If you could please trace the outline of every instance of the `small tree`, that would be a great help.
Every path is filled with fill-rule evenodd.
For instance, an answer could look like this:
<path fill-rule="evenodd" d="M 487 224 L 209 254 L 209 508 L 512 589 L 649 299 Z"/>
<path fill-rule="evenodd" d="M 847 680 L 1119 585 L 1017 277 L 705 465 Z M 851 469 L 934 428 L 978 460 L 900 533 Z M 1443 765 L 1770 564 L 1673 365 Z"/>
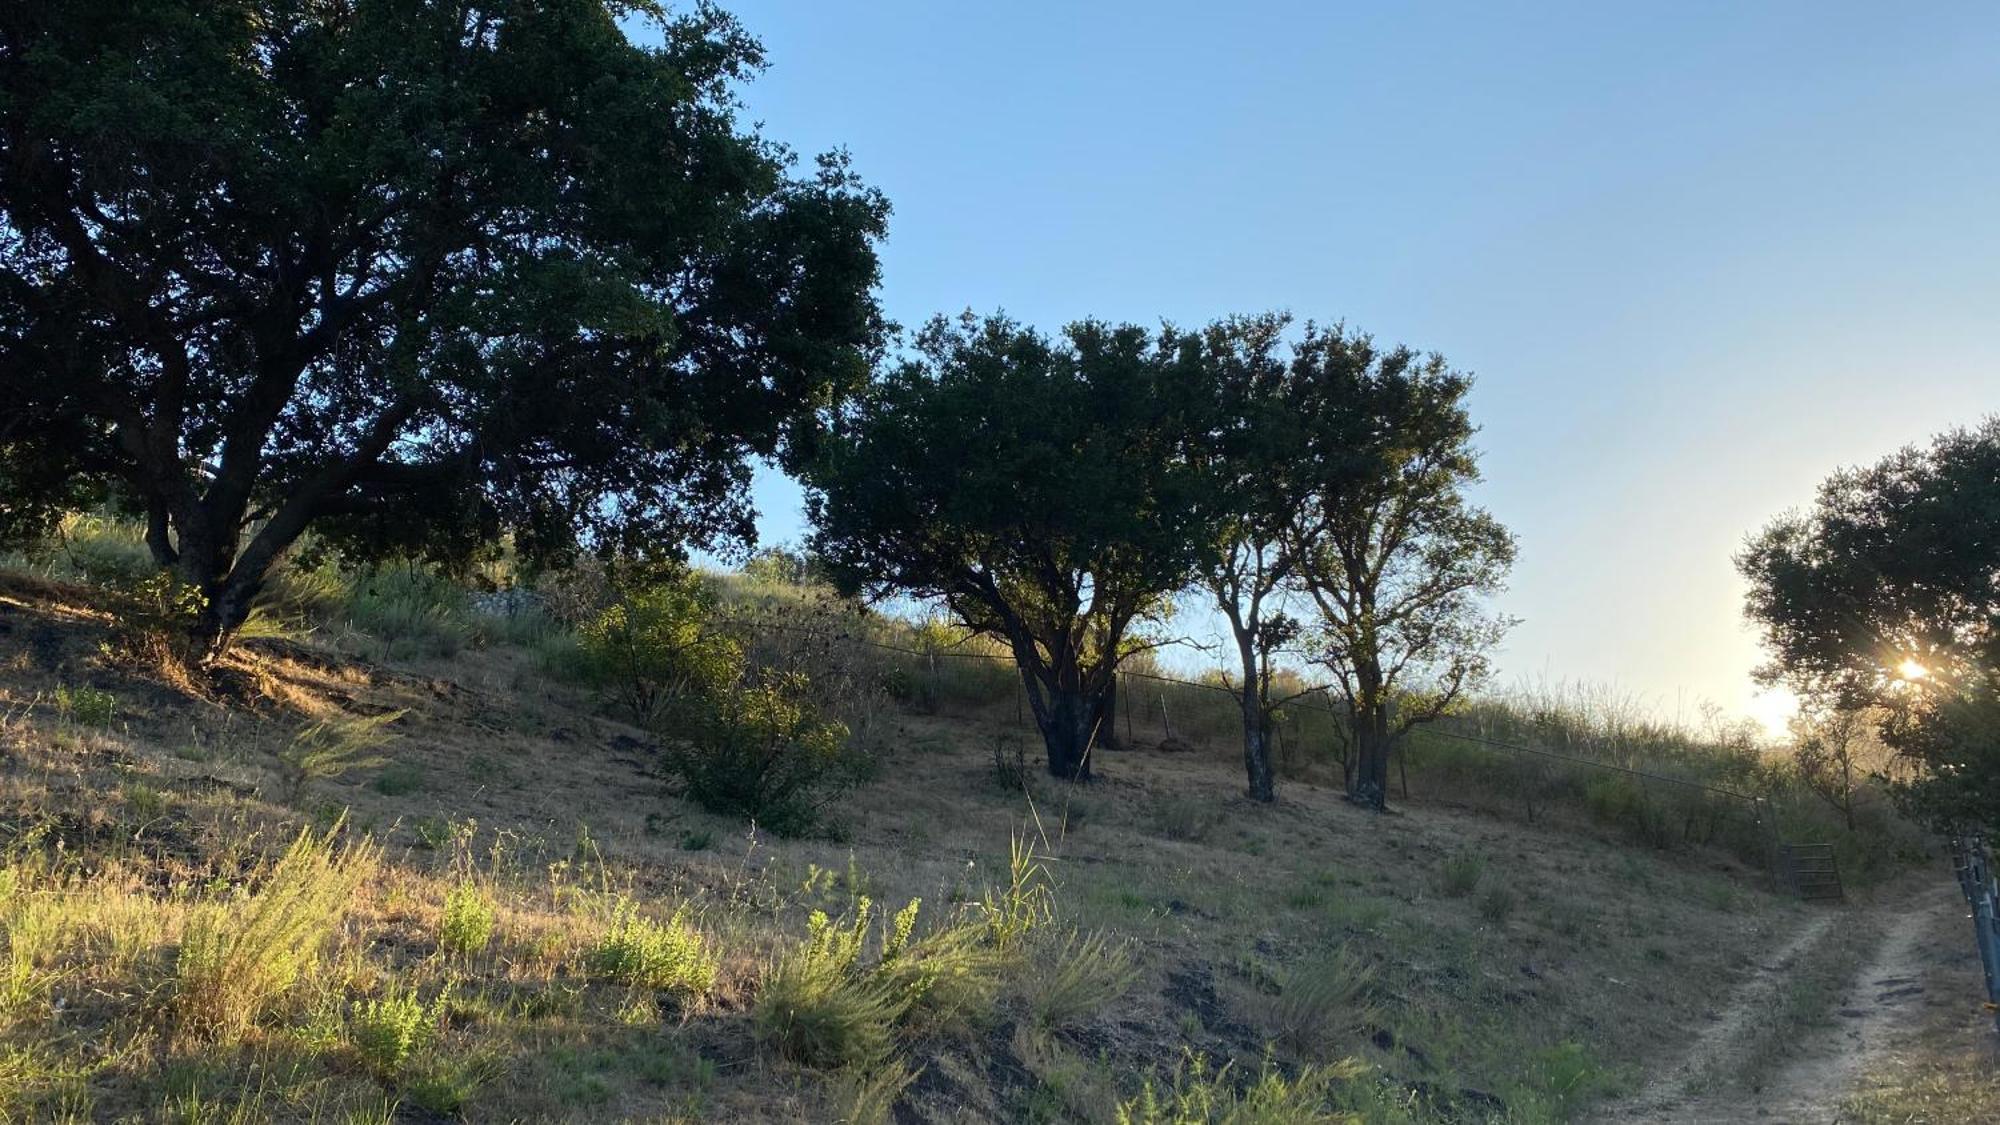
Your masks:
<path fill-rule="evenodd" d="M 1204 502 L 1211 507 L 1217 536 L 1203 557 L 1199 580 L 1229 625 L 1241 675 L 1230 687 L 1241 711 L 1248 797 L 1265 803 L 1275 799 L 1275 772 L 1272 763 L 1274 713 L 1283 700 L 1273 695 L 1276 654 L 1298 637 L 1299 623 L 1283 610 L 1284 596 L 1298 567 L 1287 529 L 1316 484 L 1311 469 L 1319 439 L 1345 440 L 1346 435 L 1315 431 L 1293 408 L 1302 391 L 1292 381 L 1295 370 L 1279 352 L 1288 316 L 1269 314 L 1217 322 L 1200 335 L 1201 359 L 1213 399 L 1198 463 L 1207 475 Z"/>
<path fill-rule="evenodd" d="M 887 205 L 833 156 L 798 178 L 788 153 L 739 126 L 734 87 L 762 64 L 762 50 L 725 14 L 705 4 L 684 15 L 611 0 L 458 5 L 247 0 L 84 0 L 0 5 L 0 488 L 0 534 L 35 525 L 93 485 L 108 485 L 144 517 L 152 557 L 200 595 L 193 648 L 213 657 L 245 619 L 266 576 L 309 526 L 356 555 L 458 555 L 509 530 L 530 553 L 563 553 L 581 536 L 629 551 L 747 537 L 749 458 L 808 456 L 820 410 L 865 380 L 882 327 L 872 295 Z M 625 18 L 648 19 L 664 45 L 640 47 L 620 27 Z"/>
<path fill-rule="evenodd" d="M 2000 832 L 2000 580 L 2000 416 L 1972 429 L 1947 431 L 1926 447 L 1910 446 L 1870 467 L 1841 471 L 1823 483 L 1811 511 L 1784 515 L 1752 538 L 1736 562 L 1750 585 L 1746 608 L 1772 658 L 1758 675 L 1843 710 L 1876 709 L 1880 739 L 1915 769 L 1891 786 L 1905 808 L 1945 832 Z"/>
<path fill-rule="evenodd" d="M 1302 471 L 1313 479 L 1289 531 L 1300 586 L 1318 612 L 1310 644 L 1346 699 L 1355 760 L 1349 775 L 1350 798 L 1378 809 L 1385 804 L 1389 758 L 1395 744 L 1416 725 L 1438 717 L 1490 672 L 1489 654 L 1513 622 L 1483 609 L 1484 599 L 1499 590 L 1516 552 L 1511 534 L 1493 516 L 1467 502 L 1464 489 L 1478 479 L 1472 426 L 1463 403 L 1472 381 L 1433 354 L 1378 349 L 1367 336 L 1309 326 L 1293 357 L 1291 379 L 1300 392 L 1289 404 L 1309 430 L 1325 436 Z"/>
<path fill-rule="evenodd" d="M 1199 391 L 1181 336 L 1093 322 L 1074 324 L 1055 341 L 999 315 L 981 320 L 968 315 L 956 321 L 935 320 L 919 335 L 914 353 L 892 369 L 842 424 L 808 477 L 815 546 L 842 588 L 877 596 L 904 595 L 941 601 L 965 628 L 1002 639 L 1013 652 L 1054 776 L 1088 779 L 1091 749 L 1104 724 L 1106 698 L 1120 660 L 1145 643 L 1134 640 L 1134 628 L 1160 619 L 1170 593 L 1187 585 L 1206 533 L 1189 451 Z"/>
<path fill-rule="evenodd" d="M 1801 781 L 1841 816 L 1848 831 L 1854 830 L 1856 788 L 1879 765 L 1881 756 L 1872 733 L 1877 721 L 1866 712 L 1829 706 L 1809 701 L 1790 722 L 1794 759 Z"/>

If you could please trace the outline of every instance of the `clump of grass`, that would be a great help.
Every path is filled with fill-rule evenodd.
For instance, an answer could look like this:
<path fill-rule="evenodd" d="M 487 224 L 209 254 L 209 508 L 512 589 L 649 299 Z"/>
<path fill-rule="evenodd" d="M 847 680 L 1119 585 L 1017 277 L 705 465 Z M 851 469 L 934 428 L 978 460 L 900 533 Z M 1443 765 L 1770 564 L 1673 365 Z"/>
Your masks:
<path fill-rule="evenodd" d="M 1347 1123 L 1357 1119 L 1340 1105 L 1339 1087 L 1361 1076 L 1365 1068 L 1353 1058 L 1329 1065 L 1307 1065 L 1290 1078 L 1267 1059 L 1256 1079 L 1238 1084 L 1233 1063 L 1212 1069 L 1204 1056 L 1190 1053 L 1176 1066 L 1168 1086 L 1157 1086 L 1148 1078 L 1138 1096 L 1117 1106 L 1117 1125 L 1304 1125 L 1308 1123 Z"/>
<path fill-rule="evenodd" d="M 371 753 L 391 739 L 386 729 L 406 712 L 400 710 L 369 716 L 335 716 L 312 724 L 299 731 L 285 747 L 276 752 L 287 802 L 297 804 L 312 783 L 338 776 L 352 769 L 369 768 L 383 764 L 384 759 Z"/>
<path fill-rule="evenodd" d="M 58 717 L 81 726 L 100 728 L 110 726 L 116 717 L 117 698 L 108 692 L 84 686 L 72 687 L 64 684 L 55 689 L 53 701 Z"/>
<path fill-rule="evenodd" d="M 1017 834 L 1010 841 L 1008 885 L 997 890 L 989 889 L 979 903 L 994 945 L 1003 949 L 1012 949 L 1034 930 L 1050 921 L 1054 915 L 1054 897 L 1047 867 L 1026 837 Z"/>
<path fill-rule="evenodd" d="M 448 657 L 454 655 L 473 635 L 465 591 L 441 575 L 431 573 L 411 564 L 382 567 L 353 576 L 343 613 L 351 626 L 383 643 L 391 657 L 426 656 Z"/>
<path fill-rule="evenodd" d="M 330 833 L 322 838 L 305 831 L 293 842 L 256 891 L 198 902 L 187 921 L 175 966 L 171 1003 L 182 1030 L 198 1036 L 238 1034 L 256 1021 L 270 1004 L 317 968 L 322 947 L 343 919 L 351 896 L 376 863 L 375 849 L 370 845 L 336 846 Z"/>
<path fill-rule="evenodd" d="M 1222 812 L 1213 803 L 1182 796 L 1157 798 L 1150 807 L 1152 826 L 1158 834 L 1172 840 L 1196 842 L 1206 839 L 1222 817 Z"/>
<path fill-rule="evenodd" d="M 1440 890 L 1446 897 L 1461 898 L 1469 896 L 1477 887 L 1486 869 L 1486 859 L 1477 853 L 1469 850 L 1462 850 L 1446 858 L 1441 864 L 1440 877 Z"/>
<path fill-rule="evenodd" d="M 778 959 L 762 985 L 751 1013 L 754 1036 L 788 1059 L 813 1066 L 873 1071 L 883 1068 L 895 1047 L 894 1028 L 908 1006 L 891 981 L 881 974 L 863 973 L 859 966 L 868 931 L 870 903 L 860 899 L 850 926 L 836 926 L 825 912 L 816 911 L 809 917 L 807 938 Z M 900 913 L 889 934 L 893 940 L 899 929 L 908 938 Z"/>
<path fill-rule="evenodd" d="M 873 1075 L 892 1063 L 899 1030 L 938 1030 L 974 1021 L 995 1003 L 1004 971 L 1013 964 L 1013 956 L 996 945 L 985 918 L 975 914 L 913 939 L 920 902 L 914 899 L 885 923 L 878 954 L 871 963 L 865 956 L 873 905 L 863 896 L 846 924 L 836 924 L 822 911 L 809 918 L 807 937 L 779 958 L 766 979 L 751 1013 L 754 1035 L 784 1057 L 816 1067 L 845 1068 Z"/>
<path fill-rule="evenodd" d="M 700 933 L 688 922 L 682 909 L 663 923 L 639 915 L 633 902 L 621 898 L 613 907 L 609 923 L 587 955 L 587 968 L 592 975 L 638 987 L 667 992 L 684 1003 L 700 999 L 712 989 L 720 964 Z"/>
<path fill-rule="evenodd" d="M 447 892 L 440 926 L 439 947 L 447 951 L 465 955 L 475 954 L 485 949 L 490 941 L 495 921 L 495 908 L 485 894 L 469 880 L 463 880 Z"/>
<path fill-rule="evenodd" d="M 133 781 L 122 786 L 122 795 L 135 818 L 142 822 L 150 822 L 158 819 L 165 814 L 168 803 L 168 796 L 157 788 L 143 782 Z"/>
<path fill-rule="evenodd" d="M 425 773 L 422 767 L 413 763 L 392 762 L 382 769 L 371 785 L 380 794 L 393 797 L 407 795 L 424 787 Z"/>
<path fill-rule="evenodd" d="M 1002 791 L 1018 794 L 1027 788 L 1030 774 L 1023 741 L 1015 735 L 1003 733 L 995 736 L 992 747 L 991 769 L 994 782 Z"/>
<path fill-rule="evenodd" d="M 1275 980 L 1277 992 L 1270 1000 L 1270 1015 L 1280 1043 L 1301 1057 L 1320 1057 L 1341 1037 L 1375 1022 L 1378 1012 L 1374 1002 L 1376 970 L 1344 943 L 1327 954 L 1297 963 Z"/>
<path fill-rule="evenodd" d="M 1072 930 L 1061 946 L 1051 953 L 1045 969 L 1032 981 L 1029 999 L 1031 1012 L 1038 1027 L 1051 1030 L 1072 1024 L 1122 996 L 1139 976 L 1128 944 L 1111 939 L 1099 930 L 1085 935 Z"/>
<path fill-rule="evenodd" d="M 1514 911 L 1516 904 L 1516 897 L 1512 890 L 1503 886 L 1493 886 L 1480 896 L 1477 903 L 1478 913 L 1483 920 L 1494 926 L 1504 925 Z"/>
<path fill-rule="evenodd" d="M 379 998 L 364 1001 L 356 1005 L 349 1022 L 349 1037 L 357 1052 L 378 1073 L 395 1075 L 413 1053 L 429 1044 L 435 1037 L 442 998 L 431 1006 L 423 1004 L 413 992 L 393 990 Z"/>
<path fill-rule="evenodd" d="M 891 1121 L 893 1108 L 903 1093 L 917 1077 L 917 1072 L 899 1062 L 892 1062 L 873 1070 L 850 1070 L 836 1082 L 834 1102 L 843 1108 L 839 1118 L 843 1125 L 878 1125 Z"/>

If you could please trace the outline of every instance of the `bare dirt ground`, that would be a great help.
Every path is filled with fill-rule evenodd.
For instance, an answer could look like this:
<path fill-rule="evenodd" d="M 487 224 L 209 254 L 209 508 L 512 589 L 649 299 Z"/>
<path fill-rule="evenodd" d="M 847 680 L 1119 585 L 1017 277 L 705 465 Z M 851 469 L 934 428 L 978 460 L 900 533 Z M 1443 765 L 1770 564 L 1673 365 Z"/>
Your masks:
<path fill-rule="evenodd" d="M 1856 1093 L 1878 1074 L 1909 1068 L 1929 1034 L 1984 1025 L 1977 964 L 1957 887 L 1946 878 L 1930 876 L 1920 890 L 1887 903 L 1830 912 L 1805 922 L 1774 955 L 1741 983 L 1728 1007 L 1704 1030 L 1679 1064 L 1660 1074 L 1632 1099 L 1611 1108 L 1599 1119 L 1608 1122 L 1794 1123 L 1804 1125 L 1893 1120 L 1917 1122 L 2000 1119 L 2000 1104 L 1988 1104 L 1977 1118 L 1874 1112 L 1857 1104 Z M 1820 991 L 1812 977 L 1838 972 L 1837 987 Z M 1803 994 L 1819 1011 L 1785 1012 Z M 1797 1036 L 1792 1043 L 1769 1043 L 1770 1036 Z"/>

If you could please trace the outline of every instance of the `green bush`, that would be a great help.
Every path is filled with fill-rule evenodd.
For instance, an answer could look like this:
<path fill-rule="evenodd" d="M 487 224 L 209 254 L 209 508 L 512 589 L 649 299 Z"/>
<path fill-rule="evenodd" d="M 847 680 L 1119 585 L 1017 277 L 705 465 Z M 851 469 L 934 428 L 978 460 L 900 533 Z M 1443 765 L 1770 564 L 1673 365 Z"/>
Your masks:
<path fill-rule="evenodd" d="M 447 892 L 440 927 L 439 946 L 448 951 L 465 955 L 475 954 L 485 949 L 490 940 L 495 921 L 494 905 L 479 888 L 469 880 L 463 880 Z"/>
<path fill-rule="evenodd" d="M 145 542 L 143 528 L 136 522 L 85 514 L 73 514 L 62 519 L 58 525 L 55 552 L 51 557 L 60 571 L 76 577 L 91 585 L 114 589 L 128 589 L 159 570 Z"/>
<path fill-rule="evenodd" d="M 824 912 L 815 911 L 808 922 L 808 937 L 779 958 L 763 981 L 752 1010 L 752 1030 L 757 1039 L 790 1060 L 818 1067 L 875 1070 L 888 1061 L 895 1047 L 895 1027 L 908 1007 L 892 981 L 880 974 L 863 972 L 859 966 L 870 918 L 870 903 L 862 898 L 851 925 L 838 928 Z"/>
<path fill-rule="evenodd" d="M 597 614 L 578 630 L 582 658 L 592 678 L 605 687 L 642 722 L 656 722 L 671 705 L 683 702 L 701 703 L 722 693 L 741 676 L 744 660 L 741 644 L 716 629 L 714 597 L 698 575 L 686 572 L 656 581 Z"/>
<path fill-rule="evenodd" d="M 687 922 L 683 911 L 678 911 L 664 923 L 640 916 L 631 900 L 620 899 L 613 907 L 608 924 L 587 956 L 586 965 L 593 976 L 669 993 L 683 1003 L 700 999 L 712 988 L 720 965 L 700 934 Z"/>
<path fill-rule="evenodd" d="M 382 997 L 357 1003 L 349 1022 L 349 1036 L 356 1050 L 371 1067 L 383 1074 L 395 1074 L 413 1053 L 431 1042 L 436 1033 L 440 1004 L 426 1006 L 413 994 L 393 990 Z"/>
<path fill-rule="evenodd" d="M 1584 801 L 1591 814 L 1601 822 L 1619 829 L 1636 843 L 1662 850 L 1672 849 L 1683 841 L 1670 812 L 1649 794 L 1638 781 L 1628 776 L 1604 776 L 1591 779 L 1585 787 Z"/>
<path fill-rule="evenodd" d="M 55 689 L 53 702 L 58 716 L 65 720 L 87 727 L 109 727 L 115 718 L 117 699 L 111 693 L 87 687 L 60 686 Z"/>
<path fill-rule="evenodd" d="M 826 805 L 864 778 L 871 763 L 866 753 L 850 745 L 844 725 L 826 720 L 805 700 L 806 686 L 800 673 L 771 673 L 756 684 L 723 694 L 707 706 L 706 712 L 681 739 L 670 742 L 664 754 L 664 769 L 679 783 L 682 794 L 713 813 L 744 817 L 781 836 L 803 835 L 821 827 Z"/>

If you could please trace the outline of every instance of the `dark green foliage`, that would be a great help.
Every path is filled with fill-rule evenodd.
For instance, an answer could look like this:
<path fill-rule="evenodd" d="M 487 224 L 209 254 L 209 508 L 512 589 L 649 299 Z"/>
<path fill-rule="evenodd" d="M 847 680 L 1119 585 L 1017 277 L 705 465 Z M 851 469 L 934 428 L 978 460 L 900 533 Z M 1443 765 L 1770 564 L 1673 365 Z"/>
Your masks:
<path fill-rule="evenodd" d="M 296 0 L 83 0 L 0 6 L 0 489 L 0 535 L 18 534 L 105 484 L 144 516 L 150 552 L 206 598 L 195 638 L 212 649 L 242 622 L 266 574 L 309 525 L 348 555 L 458 557 L 509 529 L 527 555 L 561 554 L 579 539 L 634 551 L 748 537 L 749 457 L 768 454 L 794 464 L 811 453 L 820 411 L 865 380 L 882 328 L 872 293 L 887 206 L 835 156 L 796 176 L 788 153 L 742 125 L 732 91 L 762 64 L 762 50 L 726 13 L 704 6 L 680 15 L 604 0 L 467 5 L 302 3 Z M 662 46 L 638 47 L 619 23 L 643 19 Z"/>
<path fill-rule="evenodd" d="M 967 629 L 1005 641 L 1019 665 L 1054 775 L 1087 778 L 1089 748 L 1099 736 L 1112 672 L 1132 644 L 1131 630 L 1159 615 L 1169 594 L 1187 582 L 1207 532 L 1190 455 L 1203 394 L 1181 337 L 1132 327 L 1078 322 L 1054 340 L 997 315 L 984 319 L 934 320 L 920 335 L 915 353 L 889 371 L 844 421 L 809 475 L 809 503 L 817 530 L 812 545 L 845 590 L 938 599 Z"/>
<path fill-rule="evenodd" d="M 664 750 L 665 771 L 679 782 L 684 795 L 711 812 L 744 817 L 781 836 L 801 835 L 823 827 L 825 806 L 864 777 L 872 762 L 864 752 L 850 745 L 845 726 L 822 717 L 806 698 L 808 687 L 797 674 L 764 673 L 757 682 L 737 686 L 706 701 L 703 714 Z"/>
<path fill-rule="evenodd" d="M 1512 622 L 1487 610 L 1483 600 L 1500 588 L 1516 554 L 1512 535 L 1495 518 L 1469 502 L 1465 491 L 1479 480 L 1472 425 L 1464 404 L 1472 380 L 1435 354 L 1380 348 L 1367 336 L 1310 326 L 1294 354 L 1285 411 L 1316 437 L 1290 533 L 1300 585 L 1318 613 L 1307 644 L 1346 699 L 1355 758 L 1349 790 L 1356 799 L 1380 807 L 1386 795 L 1390 749 L 1413 727 L 1443 714 L 1490 674 L 1490 654 Z"/>
<path fill-rule="evenodd" d="M 684 570 L 655 577 L 639 588 L 627 593 L 577 631 L 592 676 L 623 703 L 642 722 L 658 721 L 675 702 L 699 707 L 729 687 L 742 673 L 744 655 L 741 644 L 715 627 L 715 597 L 697 574 Z"/>
<path fill-rule="evenodd" d="M 1895 786 L 1908 808 L 1944 831 L 2000 831 L 2000 616 L 2000 416 L 1971 429 L 1949 431 L 1925 447 L 1910 446 L 1872 466 L 1838 472 L 1823 483 L 1812 510 L 1783 516 L 1753 538 L 1736 561 L 1751 586 L 1746 613 L 1760 628 L 1772 661 L 1761 671 L 1766 681 L 1786 683 L 1815 704 L 1835 710 L 1878 709 L 1882 742 L 1919 768 L 1916 776 Z"/>

